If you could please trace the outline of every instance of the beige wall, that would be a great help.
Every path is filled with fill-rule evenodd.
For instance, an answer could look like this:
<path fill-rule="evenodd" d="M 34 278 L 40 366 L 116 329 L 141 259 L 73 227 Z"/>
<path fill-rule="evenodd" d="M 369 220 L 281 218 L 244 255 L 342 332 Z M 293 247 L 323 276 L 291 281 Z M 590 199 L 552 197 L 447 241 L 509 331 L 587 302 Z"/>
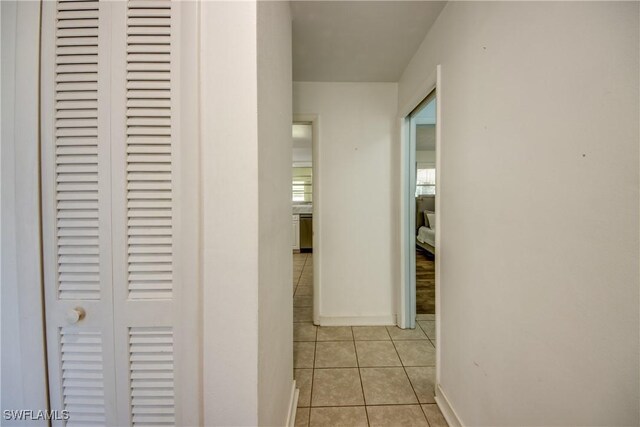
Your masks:
<path fill-rule="evenodd" d="M 202 216 L 203 373 L 204 424 L 213 426 L 230 425 L 258 425 L 258 239 L 258 126 L 257 107 L 257 57 L 256 2 L 201 2 L 201 132 Z"/>
<path fill-rule="evenodd" d="M 258 424 L 265 426 L 285 425 L 288 407 L 292 393 L 293 370 L 292 293 L 291 287 L 292 267 L 291 243 L 292 239 L 291 214 L 292 94 L 291 23 L 289 2 L 257 2 L 258 77 L 258 250 L 259 297 L 258 316 Z"/>
<path fill-rule="evenodd" d="M 639 381 L 639 64 L 638 3 L 591 3 L 449 2 L 402 76 L 399 85 L 399 106 L 404 109 L 439 63 L 443 81 L 438 95 L 442 118 L 441 209 L 441 386 L 465 425 L 639 425 L 640 386 Z"/>
<path fill-rule="evenodd" d="M 313 142 L 316 146 L 314 165 L 314 203 L 318 202 L 319 212 L 315 214 L 323 224 L 319 234 L 322 245 L 320 262 L 314 265 L 316 275 L 319 279 L 319 318 L 321 324 L 395 324 L 395 292 L 397 272 L 392 249 L 392 241 L 397 222 L 392 177 L 398 173 L 394 168 L 399 164 L 398 152 L 394 147 L 398 132 L 396 120 L 397 85 L 393 83 L 311 83 L 295 82 L 294 87 L 294 114 L 318 114 L 319 140 Z"/>
<path fill-rule="evenodd" d="M 201 77 L 201 86 L 203 246 L 203 345 L 204 421 L 206 425 L 284 425 L 287 419 L 293 384 L 291 275 L 292 271 L 291 240 L 291 26 L 288 2 L 202 2 L 201 7 Z"/>

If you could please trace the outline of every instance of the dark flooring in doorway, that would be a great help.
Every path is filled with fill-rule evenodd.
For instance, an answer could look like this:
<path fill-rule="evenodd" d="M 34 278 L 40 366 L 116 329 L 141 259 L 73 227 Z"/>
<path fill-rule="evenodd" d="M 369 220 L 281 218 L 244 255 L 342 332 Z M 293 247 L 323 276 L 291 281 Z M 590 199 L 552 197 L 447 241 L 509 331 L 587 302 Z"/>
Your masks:
<path fill-rule="evenodd" d="M 424 251 L 417 248 L 416 251 L 416 314 L 435 314 L 435 267 L 434 256 Z"/>

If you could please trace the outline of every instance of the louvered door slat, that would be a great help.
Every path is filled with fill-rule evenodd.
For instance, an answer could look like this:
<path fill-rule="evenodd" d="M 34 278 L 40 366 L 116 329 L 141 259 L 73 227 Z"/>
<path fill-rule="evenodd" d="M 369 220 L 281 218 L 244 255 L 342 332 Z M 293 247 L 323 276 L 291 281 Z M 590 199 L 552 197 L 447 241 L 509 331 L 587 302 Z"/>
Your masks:
<path fill-rule="evenodd" d="M 170 42 L 170 36 L 166 35 L 144 34 L 131 34 L 128 39 L 130 43 L 143 43 L 149 45 L 163 44 L 168 45 Z"/>
<path fill-rule="evenodd" d="M 79 63 L 77 64 L 61 64 L 56 66 L 56 73 L 58 74 L 57 78 L 66 74 L 77 73 L 88 73 L 97 72 L 98 68 L 97 64 L 91 63 Z"/>
<path fill-rule="evenodd" d="M 73 3 L 58 2 L 56 40 L 56 64 L 74 63 L 76 65 L 57 65 L 56 70 L 56 104 L 70 108 L 55 111 L 56 144 L 55 157 L 57 177 L 56 181 L 58 261 L 58 285 L 59 297 L 63 299 L 100 299 L 100 274 L 99 263 L 89 270 L 82 264 L 76 264 L 76 259 L 60 256 L 68 251 L 69 246 L 80 246 L 92 253 L 98 252 L 98 240 L 99 230 L 97 222 L 86 223 L 82 228 L 73 227 L 63 221 L 73 210 L 82 209 L 90 217 L 98 218 L 98 124 L 97 93 L 98 71 L 98 1 L 83 2 L 82 10 Z M 80 37 L 71 35 L 65 28 L 86 29 Z M 81 101 L 83 110 L 70 109 Z"/>
<path fill-rule="evenodd" d="M 88 1 L 72 1 L 70 2 L 59 2 L 58 6 L 58 10 L 70 10 L 68 11 L 77 10 L 98 10 L 97 6 L 94 2 Z"/>
<path fill-rule="evenodd" d="M 80 331 L 70 328 L 60 328 L 60 348 L 62 364 L 62 393 L 64 408 L 69 411 L 70 418 L 67 422 L 68 426 L 80 425 L 86 422 L 90 422 L 94 425 L 104 425 L 106 421 L 105 414 L 104 394 L 103 349 L 100 331 Z"/>
<path fill-rule="evenodd" d="M 131 409 L 133 425 L 172 425 L 175 421 L 173 367 L 173 330 L 169 327 L 136 327 L 129 330 L 129 344 L 131 387 Z"/>
<path fill-rule="evenodd" d="M 171 169 L 172 164 L 171 135 L 171 102 L 159 102 L 158 99 L 170 100 L 171 79 L 170 74 L 171 47 L 170 40 L 171 18 L 171 1 L 129 1 L 127 13 L 127 108 L 126 112 L 127 140 L 127 232 L 128 253 L 138 255 L 128 259 L 129 297 L 133 299 L 158 298 L 170 298 L 172 293 L 173 270 L 171 256 L 159 257 L 154 264 L 144 263 L 144 257 L 172 253 L 172 200 Z"/>
<path fill-rule="evenodd" d="M 98 18 L 94 19 L 67 19 L 69 20 L 60 19 L 58 23 L 58 28 L 63 29 L 74 29 L 81 28 L 90 29 L 97 28 L 98 24 Z"/>
<path fill-rule="evenodd" d="M 165 0 L 130 0 L 128 6 L 130 10 L 139 8 L 144 9 L 150 9 L 148 8 L 157 9 L 170 9 L 170 4 Z"/>
<path fill-rule="evenodd" d="M 58 37 L 76 37 L 97 36 L 98 32 L 97 28 L 93 27 L 80 28 L 78 27 L 72 27 L 70 28 L 60 28 L 58 32 Z"/>

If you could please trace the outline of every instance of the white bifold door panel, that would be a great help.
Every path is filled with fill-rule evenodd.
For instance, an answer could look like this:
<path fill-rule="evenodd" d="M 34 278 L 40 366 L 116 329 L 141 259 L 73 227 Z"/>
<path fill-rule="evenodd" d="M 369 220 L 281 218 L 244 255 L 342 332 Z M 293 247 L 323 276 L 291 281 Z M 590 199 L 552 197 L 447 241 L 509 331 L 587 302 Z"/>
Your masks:
<path fill-rule="evenodd" d="M 183 174 L 189 160 L 198 141 L 187 139 L 181 129 L 193 119 L 180 115 L 185 96 L 180 92 L 186 68 L 195 68 L 180 51 L 181 45 L 192 40 L 181 40 L 187 14 L 181 15 L 182 4 L 170 0 L 86 1 L 43 2 L 42 31 L 42 184 L 46 319 L 51 409 L 68 410 L 69 418 L 63 425 L 191 425 L 199 423 L 199 348 L 197 332 L 197 282 L 185 271 L 196 268 L 197 243 L 184 242 L 181 236 L 197 223 L 196 199 L 182 190 L 197 187 L 192 174 Z"/>

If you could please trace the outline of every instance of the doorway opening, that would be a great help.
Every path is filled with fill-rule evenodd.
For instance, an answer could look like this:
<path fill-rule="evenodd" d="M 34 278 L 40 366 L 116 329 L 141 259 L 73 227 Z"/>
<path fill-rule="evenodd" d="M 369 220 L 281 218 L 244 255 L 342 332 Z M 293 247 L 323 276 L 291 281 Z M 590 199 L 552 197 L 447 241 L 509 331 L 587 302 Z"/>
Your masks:
<path fill-rule="evenodd" d="M 414 267 L 416 318 L 418 322 L 428 322 L 435 321 L 435 301 L 436 297 L 435 280 L 435 261 L 436 253 L 435 246 L 436 224 L 436 94 L 433 90 L 410 116 L 410 128 L 412 143 L 412 147 L 415 151 L 414 160 L 415 172 L 412 176 L 415 188 L 413 192 L 415 208 L 415 224 Z M 433 330 L 430 323 L 420 323 L 421 327 Z"/>
<path fill-rule="evenodd" d="M 436 402 L 439 398 L 439 390 L 441 350 L 440 323 L 441 291 L 440 275 L 441 255 L 441 178 L 441 92 L 440 88 L 441 70 L 439 64 L 413 100 L 400 111 L 401 125 L 401 263 L 402 278 L 399 297 L 398 326 L 402 328 L 420 328 L 435 347 L 435 377 L 433 383 Z"/>
<path fill-rule="evenodd" d="M 440 66 L 437 66 L 413 101 L 401 111 L 401 220 L 401 259 L 402 283 L 400 290 L 398 324 L 401 328 L 415 328 L 417 320 L 436 348 L 436 375 L 438 370 L 440 349 L 437 343 L 439 339 L 440 295 L 440 255 L 441 233 L 440 229 L 441 189 L 441 141 L 440 126 L 441 122 L 440 83 Z"/>
<path fill-rule="evenodd" d="M 438 299 L 436 274 L 438 261 L 437 214 L 439 210 L 438 171 L 437 103 L 435 87 L 430 90 L 425 98 L 417 102 L 414 108 L 407 113 L 403 120 L 402 213 L 402 241 L 403 285 L 401 291 L 400 315 L 398 321 L 399 326 L 405 328 L 416 328 L 416 321 L 425 322 L 419 325 L 431 333 L 430 339 L 436 340 L 435 333 L 435 325 Z"/>
<path fill-rule="evenodd" d="M 292 244 L 293 254 L 293 288 L 294 322 L 313 322 L 314 290 L 313 256 L 314 250 L 313 232 L 314 214 L 314 185 L 313 150 L 313 135 L 314 127 L 312 122 L 307 120 L 294 121 L 292 128 L 292 137 L 293 141 L 292 156 L 292 208 L 293 240 Z"/>

